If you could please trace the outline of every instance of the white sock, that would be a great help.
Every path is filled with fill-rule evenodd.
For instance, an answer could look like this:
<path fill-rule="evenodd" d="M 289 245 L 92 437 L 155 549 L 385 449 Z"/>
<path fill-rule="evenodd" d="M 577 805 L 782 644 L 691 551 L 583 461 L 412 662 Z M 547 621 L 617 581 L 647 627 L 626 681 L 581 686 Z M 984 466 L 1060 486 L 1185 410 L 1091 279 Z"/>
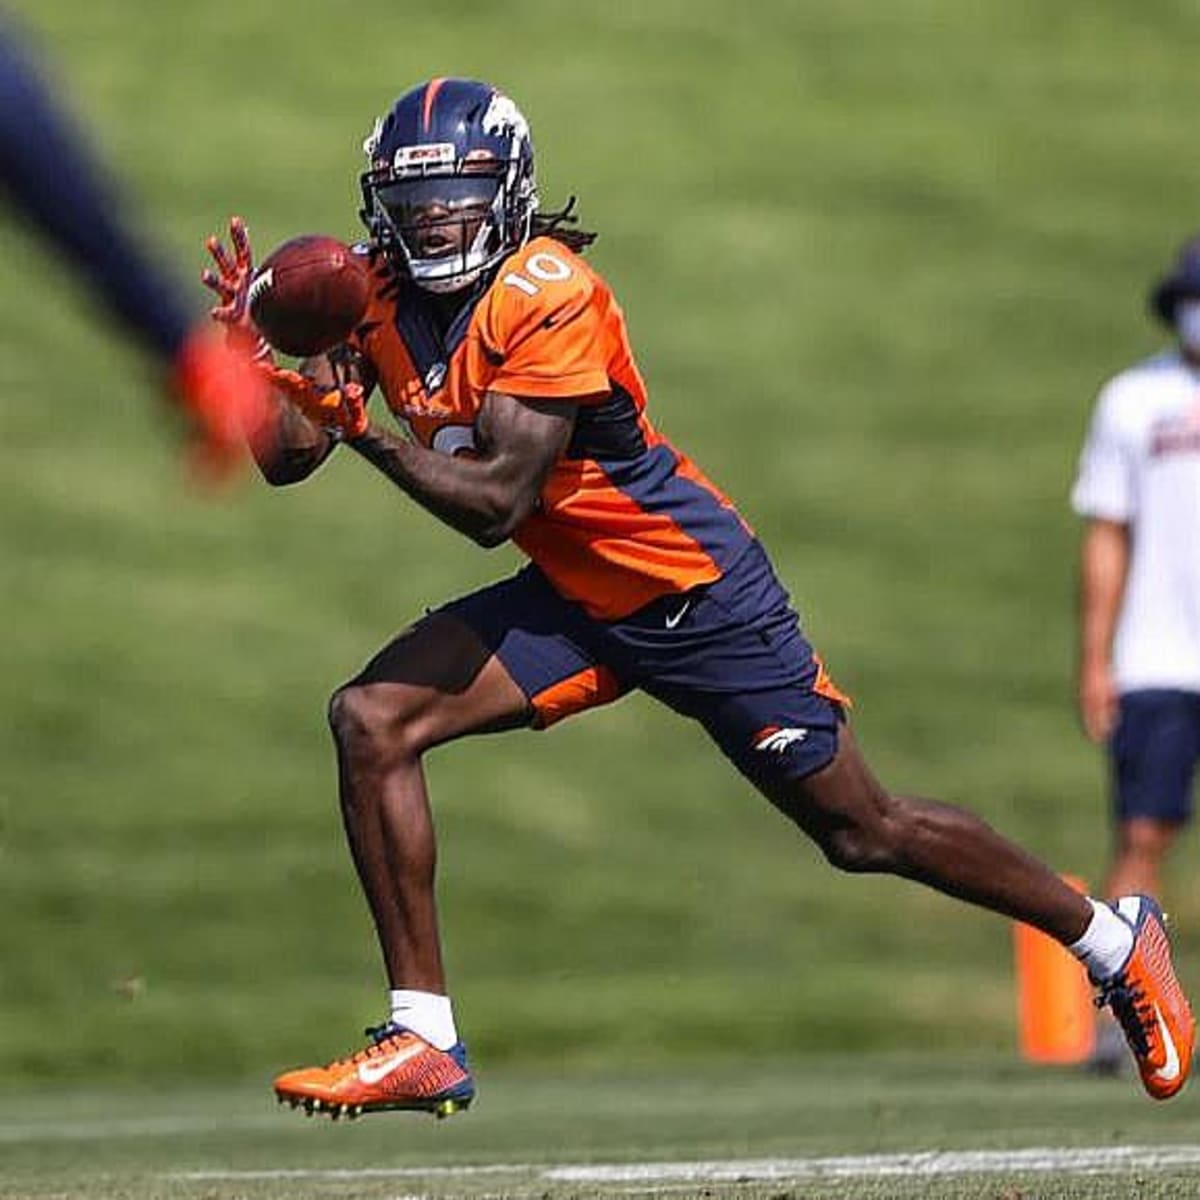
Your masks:
<path fill-rule="evenodd" d="M 391 1020 L 410 1030 L 439 1050 L 447 1051 L 459 1041 L 449 996 L 420 991 L 397 989 L 389 992 Z"/>
<path fill-rule="evenodd" d="M 1067 948 L 1082 962 L 1093 981 L 1101 982 L 1112 976 L 1125 964 L 1133 945 L 1133 932 L 1129 924 L 1118 916 L 1108 905 L 1088 897 L 1094 913 L 1082 937 Z"/>

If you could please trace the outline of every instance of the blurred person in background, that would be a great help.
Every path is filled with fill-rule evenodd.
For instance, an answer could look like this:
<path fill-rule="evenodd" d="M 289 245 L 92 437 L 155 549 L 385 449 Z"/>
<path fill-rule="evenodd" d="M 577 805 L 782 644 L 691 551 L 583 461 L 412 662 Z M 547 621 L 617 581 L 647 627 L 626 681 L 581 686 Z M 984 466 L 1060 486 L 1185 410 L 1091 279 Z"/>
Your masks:
<path fill-rule="evenodd" d="M 329 714 L 337 751 L 343 822 L 388 975 L 387 1016 L 347 1058 L 285 1073 L 274 1082 L 279 1099 L 336 1117 L 406 1107 L 446 1115 L 471 1103 L 474 1085 L 446 986 L 434 892 L 436 844 L 423 764 L 425 752 L 462 737 L 522 728 L 542 729 L 638 689 L 700 724 L 732 764 L 844 871 L 892 873 L 1038 927 L 1072 949 L 1121 1021 L 1148 1093 L 1161 1100 L 1177 1094 L 1189 1075 L 1194 1027 L 1189 1005 L 1173 971 L 1162 917 L 1151 898 L 1126 895 L 1114 906 L 1078 895 L 1054 872 L 964 809 L 888 791 L 874 778 L 850 731 L 845 701 L 806 639 L 763 547 L 730 501 L 653 426 L 621 311 L 605 281 L 581 257 L 593 236 L 570 227 L 570 210 L 539 212 L 529 125 L 510 98 L 478 81 L 438 78 L 402 94 L 369 135 L 361 185 L 374 287 L 366 313 L 333 363 L 315 357 L 298 372 L 275 368 L 272 416 L 251 447 L 268 482 L 288 486 L 309 477 L 340 446 L 351 450 L 440 520 L 485 548 L 512 540 L 532 561 L 513 576 L 432 610 L 388 644 L 332 698 Z M 216 319 L 256 337 L 247 308 L 254 266 L 244 224 L 233 219 L 230 249 L 211 243 Z M 402 434 L 370 420 L 365 401 L 377 385 Z"/>
<path fill-rule="evenodd" d="M 184 291 L 124 217 L 120 196 L 83 136 L 56 101 L 46 77 L 6 14 L 0 9 L 0 173 L 10 205 L 37 230 L 86 283 L 91 292 L 138 344 L 165 367 L 164 391 L 186 424 L 192 463 L 205 477 L 222 476 L 244 456 L 244 430 L 255 425 L 266 388 L 240 344 L 215 335 L 208 323 L 198 325 Z"/>
<path fill-rule="evenodd" d="M 1163 860 L 1193 812 L 1196 769 L 1200 756 L 1200 237 L 1184 244 L 1172 269 L 1153 287 L 1150 310 L 1174 335 L 1175 345 L 1125 370 L 1106 383 L 1097 400 L 1072 493 L 1072 508 L 1085 519 L 1080 556 L 1078 698 L 1080 717 L 1087 736 L 1108 749 L 1115 823 L 1113 853 L 1104 893 L 1111 898 L 1131 892 L 1161 896 Z M 1124 1061 L 1118 1031 L 1108 1022 L 1101 1024 L 1093 1067 L 1114 1070 Z"/>

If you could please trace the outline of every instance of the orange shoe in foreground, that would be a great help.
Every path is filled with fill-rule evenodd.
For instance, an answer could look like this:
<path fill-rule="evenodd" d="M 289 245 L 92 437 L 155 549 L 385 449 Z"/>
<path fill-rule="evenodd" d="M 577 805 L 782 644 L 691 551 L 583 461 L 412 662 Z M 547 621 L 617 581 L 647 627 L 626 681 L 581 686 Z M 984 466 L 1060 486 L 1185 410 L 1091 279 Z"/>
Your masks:
<path fill-rule="evenodd" d="M 1134 943 L 1124 966 L 1109 979 L 1099 983 L 1098 1007 L 1109 1006 L 1121 1027 L 1138 1066 L 1144 1088 L 1154 1099 L 1167 1100 L 1181 1091 L 1190 1074 L 1196 1023 L 1173 968 L 1163 913 L 1156 902 L 1148 896 L 1126 896 L 1113 905 L 1118 915 L 1133 927 Z"/>
<path fill-rule="evenodd" d="M 323 1067 L 304 1068 L 284 1073 L 273 1082 L 279 1103 L 289 1102 L 293 1108 L 303 1105 L 308 1115 L 323 1111 L 335 1119 L 343 1116 L 354 1118 L 365 1112 L 393 1110 L 431 1111 L 440 1118 L 468 1108 L 474 1096 L 474 1086 L 462 1042 L 447 1051 L 438 1050 L 412 1032 L 392 1022 L 366 1031 L 372 1042 L 361 1051 Z"/>

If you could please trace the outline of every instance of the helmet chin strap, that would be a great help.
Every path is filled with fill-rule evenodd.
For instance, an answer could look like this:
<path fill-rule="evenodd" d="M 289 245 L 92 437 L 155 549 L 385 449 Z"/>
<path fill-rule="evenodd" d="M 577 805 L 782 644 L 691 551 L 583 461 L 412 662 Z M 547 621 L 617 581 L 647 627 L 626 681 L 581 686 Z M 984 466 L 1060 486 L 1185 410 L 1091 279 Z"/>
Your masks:
<path fill-rule="evenodd" d="M 414 283 L 423 290 L 433 294 L 441 295 L 453 293 L 464 289 L 474 283 L 482 271 L 482 267 L 471 271 L 445 279 L 437 280 L 423 280 L 414 277 Z"/>

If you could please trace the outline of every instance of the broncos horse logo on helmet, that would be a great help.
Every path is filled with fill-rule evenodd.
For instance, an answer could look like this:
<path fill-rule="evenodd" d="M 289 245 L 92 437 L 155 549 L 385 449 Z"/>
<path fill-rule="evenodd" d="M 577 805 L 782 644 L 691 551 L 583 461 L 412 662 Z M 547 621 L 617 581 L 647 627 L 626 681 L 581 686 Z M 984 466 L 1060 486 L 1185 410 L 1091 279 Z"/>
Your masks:
<path fill-rule="evenodd" d="M 533 150 L 527 121 L 510 98 L 484 82 L 454 78 L 436 78 L 407 91 L 376 124 L 363 146 L 370 165 L 360 180 L 364 205 L 361 215 L 373 240 L 415 284 L 431 292 L 454 292 L 467 286 L 530 239 L 537 205 Z"/>

